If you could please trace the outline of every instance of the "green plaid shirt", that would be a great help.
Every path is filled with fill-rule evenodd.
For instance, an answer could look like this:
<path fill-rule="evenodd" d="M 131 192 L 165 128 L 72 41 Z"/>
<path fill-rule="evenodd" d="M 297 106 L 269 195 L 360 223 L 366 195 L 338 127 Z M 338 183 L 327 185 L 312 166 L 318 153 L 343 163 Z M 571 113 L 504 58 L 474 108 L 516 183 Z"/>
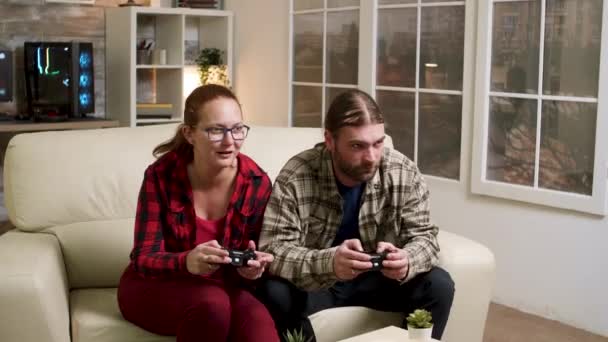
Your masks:
<path fill-rule="evenodd" d="M 318 144 L 315 148 L 302 152 L 289 160 L 276 178 L 265 213 L 259 244 L 260 250 L 273 254 L 276 258 L 270 266 L 270 273 L 289 280 L 302 289 L 309 290 L 331 287 L 337 280 L 334 270 L 333 261 L 337 247 L 331 247 L 342 219 L 342 199 L 338 191 L 333 171 L 331 156 L 324 144 Z M 430 220 L 428 189 L 416 165 L 401 153 L 385 147 L 379 170 L 366 185 L 359 213 L 359 232 L 363 248 L 367 251 L 375 251 L 378 242 L 385 241 L 401 247 L 407 252 L 409 259 L 409 272 L 404 283 L 421 273 L 430 270 L 437 262 L 438 245 L 436 237 L 438 229 Z"/>

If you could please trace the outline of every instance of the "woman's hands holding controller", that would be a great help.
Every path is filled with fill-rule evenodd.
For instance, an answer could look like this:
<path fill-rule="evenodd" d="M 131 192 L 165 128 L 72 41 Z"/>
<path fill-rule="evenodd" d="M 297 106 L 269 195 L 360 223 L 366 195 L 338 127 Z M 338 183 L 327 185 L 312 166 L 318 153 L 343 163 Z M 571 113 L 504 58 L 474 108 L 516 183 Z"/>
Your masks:
<path fill-rule="evenodd" d="M 252 280 L 260 278 L 264 272 L 267 265 L 271 263 L 274 259 L 274 256 L 270 254 L 258 251 L 256 251 L 256 246 L 254 241 L 249 241 L 248 248 L 254 250 L 256 255 L 256 259 L 247 261 L 247 266 L 239 267 L 237 268 L 237 272 L 244 278 Z"/>
<path fill-rule="evenodd" d="M 197 275 L 206 275 L 214 272 L 223 264 L 229 264 L 231 261 L 228 255 L 228 251 L 222 248 L 220 244 L 215 240 L 210 241 L 198 245 L 188 253 L 186 260 L 187 270 L 191 273 Z"/>

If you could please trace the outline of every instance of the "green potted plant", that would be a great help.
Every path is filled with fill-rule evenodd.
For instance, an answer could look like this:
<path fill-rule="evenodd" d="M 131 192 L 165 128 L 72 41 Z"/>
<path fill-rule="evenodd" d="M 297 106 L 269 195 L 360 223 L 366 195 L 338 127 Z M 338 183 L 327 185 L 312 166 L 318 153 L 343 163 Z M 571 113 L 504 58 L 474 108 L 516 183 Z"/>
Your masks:
<path fill-rule="evenodd" d="M 310 342 L 312 338 L 308 337 L 308 339 L 304 334 L 302 329 L 298 330 L 297 330 L 292 333 L 292 332 L 288 330 L 284 335 L 284 339 L 288 342 Z"/>
<path fill-rule="evenodd" d="M 408 315 L 406 319 L 408 328 L 408 332 L 410 340 L 426 341 L 430 341 L 431 339 L 433 323 L 432 322 L 432 316 L 430 312 L 426 310 L 422 309 L 417 309 Z"/>
<path fill-rule="evenodd" d="M 212 84 L 219 84 L 228 87 L 230 86 L 228 75 L 227 65 L 223 64 L 222 57 L 222 50 L 215 48 L 203 48 L 200 52 L 196 60 L 200 77 L 201 85 Z"/>

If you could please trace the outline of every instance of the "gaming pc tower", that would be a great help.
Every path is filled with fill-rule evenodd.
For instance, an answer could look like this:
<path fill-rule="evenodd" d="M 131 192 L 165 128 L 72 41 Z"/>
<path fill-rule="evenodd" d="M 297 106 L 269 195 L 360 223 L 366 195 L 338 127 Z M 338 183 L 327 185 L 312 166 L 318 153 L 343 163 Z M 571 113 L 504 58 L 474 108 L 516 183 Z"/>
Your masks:
<path fill-rule="evenodd" d="M 94 113 L 94 89 L 93 48 L 92 43 L 68 42 L 24 42 L 24 59 L 25 85 L 28 115 L 35 121 L 60 121 L 75 118 L 83 117 L 90 113 Z"/>

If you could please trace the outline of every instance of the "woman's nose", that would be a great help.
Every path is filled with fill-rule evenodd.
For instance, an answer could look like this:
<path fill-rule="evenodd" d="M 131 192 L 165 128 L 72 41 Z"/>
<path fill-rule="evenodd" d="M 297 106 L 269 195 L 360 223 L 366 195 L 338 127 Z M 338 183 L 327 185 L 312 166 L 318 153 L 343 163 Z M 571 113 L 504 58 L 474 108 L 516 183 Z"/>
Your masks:
<path fill-rule="evenodd" d="M 225 131 L 222 139 L 221 142 L 222 145 L 232 145 L 234 142 L 234 140 L 232 136 L 232 132 L 230 131 Z"/>

